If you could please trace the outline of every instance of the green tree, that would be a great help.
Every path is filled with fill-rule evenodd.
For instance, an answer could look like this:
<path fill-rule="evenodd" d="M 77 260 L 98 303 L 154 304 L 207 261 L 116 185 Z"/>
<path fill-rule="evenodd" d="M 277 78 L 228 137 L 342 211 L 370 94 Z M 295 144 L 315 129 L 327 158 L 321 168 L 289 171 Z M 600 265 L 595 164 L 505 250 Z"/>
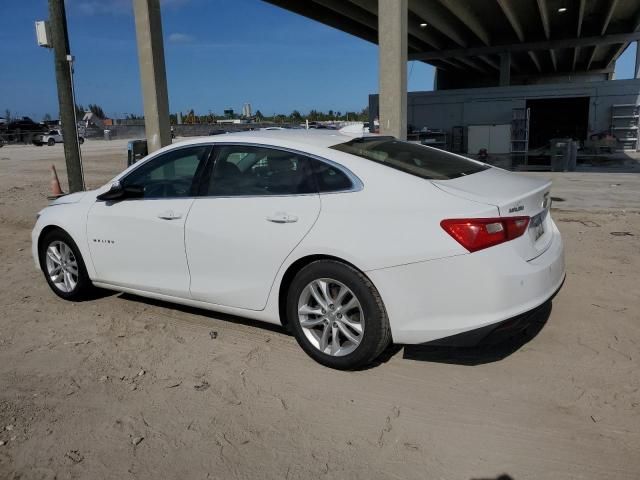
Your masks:
<path fill-rule="evenodd" d="M 43 118 L 43 122 L 50 122 L 52 119 L 51 115 L 48 113 L 46 113 Z"/>
<path fill-rule="evenodd" d="M 95 104 L 89 104 L 88 107 L 89 110 L 100 119 L 104 119 L 107 117 L 106 116 L 103 110 L 99 105 Z"/>
<path fill-rule="evenodd" d="M 6 109 L 5 112 L 5 119 L 7 123 L 10 123 L 12 119 L 11 112 L 9 109 Z"/>
<path fill-rule="evenodd" d="M 259 110 L 258 109 L 255 113 L 256 120 L 261 121 L 265 118 L 264 117 L 261 111 Z"/>

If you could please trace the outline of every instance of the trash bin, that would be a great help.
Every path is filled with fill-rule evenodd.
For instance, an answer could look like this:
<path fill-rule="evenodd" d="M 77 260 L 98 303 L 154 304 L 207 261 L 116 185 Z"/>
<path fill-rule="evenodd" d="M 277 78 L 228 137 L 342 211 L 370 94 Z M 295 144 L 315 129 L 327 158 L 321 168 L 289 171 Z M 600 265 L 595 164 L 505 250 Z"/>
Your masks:
<path fill-rule="evenodd" d="M 576 166 L 577 148 L 577 144 L 570 138 L 557 138 L 551 140 L 551 171 L 574 171 Z"/>
<path fill-rule="evenodd" d="M 112 136 L 111 134 L 111 130 L 107 129 L 105 129 L 104 132 L 104 140 L 111 140 Z"/>
<path fill-rule="evenodd" d="M 127 167 L 130 166 L 142 158 L 149 154 L 148 153 L 147 140 L 133 140 L 128 142 L 127 151 L 128 149 L 127 160 Z"/>

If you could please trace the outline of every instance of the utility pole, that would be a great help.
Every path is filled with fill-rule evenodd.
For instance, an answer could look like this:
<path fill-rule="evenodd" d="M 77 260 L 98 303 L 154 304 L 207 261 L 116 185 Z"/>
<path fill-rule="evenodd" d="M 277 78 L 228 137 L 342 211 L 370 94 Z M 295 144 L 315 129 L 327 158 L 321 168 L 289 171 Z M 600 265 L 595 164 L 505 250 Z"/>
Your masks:
<path fill-rule="evenodd" d="M 51 34 L 51 42 L 53 47 L 60 115 L 62 127 L 66 165 L 70 192 L 82 191 L 84 187 L 77 130 L 70 64 L 72 60 L 70 53 L 64 0 L 49 0 L 49 22 Z"/>

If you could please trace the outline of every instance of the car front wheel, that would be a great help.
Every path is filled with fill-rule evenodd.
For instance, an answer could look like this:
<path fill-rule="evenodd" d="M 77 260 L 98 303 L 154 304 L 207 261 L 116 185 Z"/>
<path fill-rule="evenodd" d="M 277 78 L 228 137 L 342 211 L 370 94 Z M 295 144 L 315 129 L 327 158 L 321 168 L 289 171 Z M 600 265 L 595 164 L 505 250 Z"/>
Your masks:
<path fill-rule="evenodd" d="M 94 288 L 88 276 L 84 262 L 77 246 L 71 237 L 65 232 L 61 230 L 54 230 L 45 234 L 39 244 L 39 255 L 40 265 L 48 284 L 55 294 L 64 299 L 73 301 L 82 299 Z"/>
<path fill-rule="evenodd" d="M 338 369 L 359 369 L 371 363 L 385 350 L 391 340 L 391 335 L 387 314 L 380 296 L 375 287 L 367 277 L 349 265 L 333 260 L 320 260 L 311 263 L 298 272 L 290 286 L 287 301 L 288 321 L 299 344 L 308 355 L 323 365 Z"/>
<path fill-rule="evenodd" d="M 50 146 L 54 146 L 56 142 L 55 141 L 54 139 L 49 139 L 47 143 L 49 147 Z"/>

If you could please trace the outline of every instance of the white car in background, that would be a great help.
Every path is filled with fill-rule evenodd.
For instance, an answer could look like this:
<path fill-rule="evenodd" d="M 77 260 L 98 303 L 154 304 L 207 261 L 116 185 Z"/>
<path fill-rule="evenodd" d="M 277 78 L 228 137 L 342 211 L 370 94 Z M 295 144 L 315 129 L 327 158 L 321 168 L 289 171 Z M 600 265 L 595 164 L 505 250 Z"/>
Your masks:
<path fill-rule="evenodd" d="M 47 133 L 40 135 L 34 139 L 34 143 L 41 145 L 47 144 L 45 145 L 53 146 L 57 143 L 62 143 L 63 139 L 62 130 L 58 129 L 53 129 Z M 84 137 L 79 134 L 78 139 L 80 144 L 84 144 Z"/>
<path fill-rule="evenodd" d="M 239 133 L 187 141 L 158 150 L 96 190 L 63 196 L 41 211 L 32 234 L 34 259 L 55 294 L 75 301 L 95 286 L 285 325 L 309 355 L 324 365 L 341 369 L 358 368 L 373 362 L 390 343 L 418 344 L 446 338 L 458 339 L 465 331 L 478 340 L 515 322 L 520 325 L 524 314 L 547 302 L 561 286 L 565 276 L 563 245 L 559 231 L 550 216 L 550 182 L 516 174 L 437 149 L 374 135 L 352 138 L 335 131 L 286 130 Z"/>

